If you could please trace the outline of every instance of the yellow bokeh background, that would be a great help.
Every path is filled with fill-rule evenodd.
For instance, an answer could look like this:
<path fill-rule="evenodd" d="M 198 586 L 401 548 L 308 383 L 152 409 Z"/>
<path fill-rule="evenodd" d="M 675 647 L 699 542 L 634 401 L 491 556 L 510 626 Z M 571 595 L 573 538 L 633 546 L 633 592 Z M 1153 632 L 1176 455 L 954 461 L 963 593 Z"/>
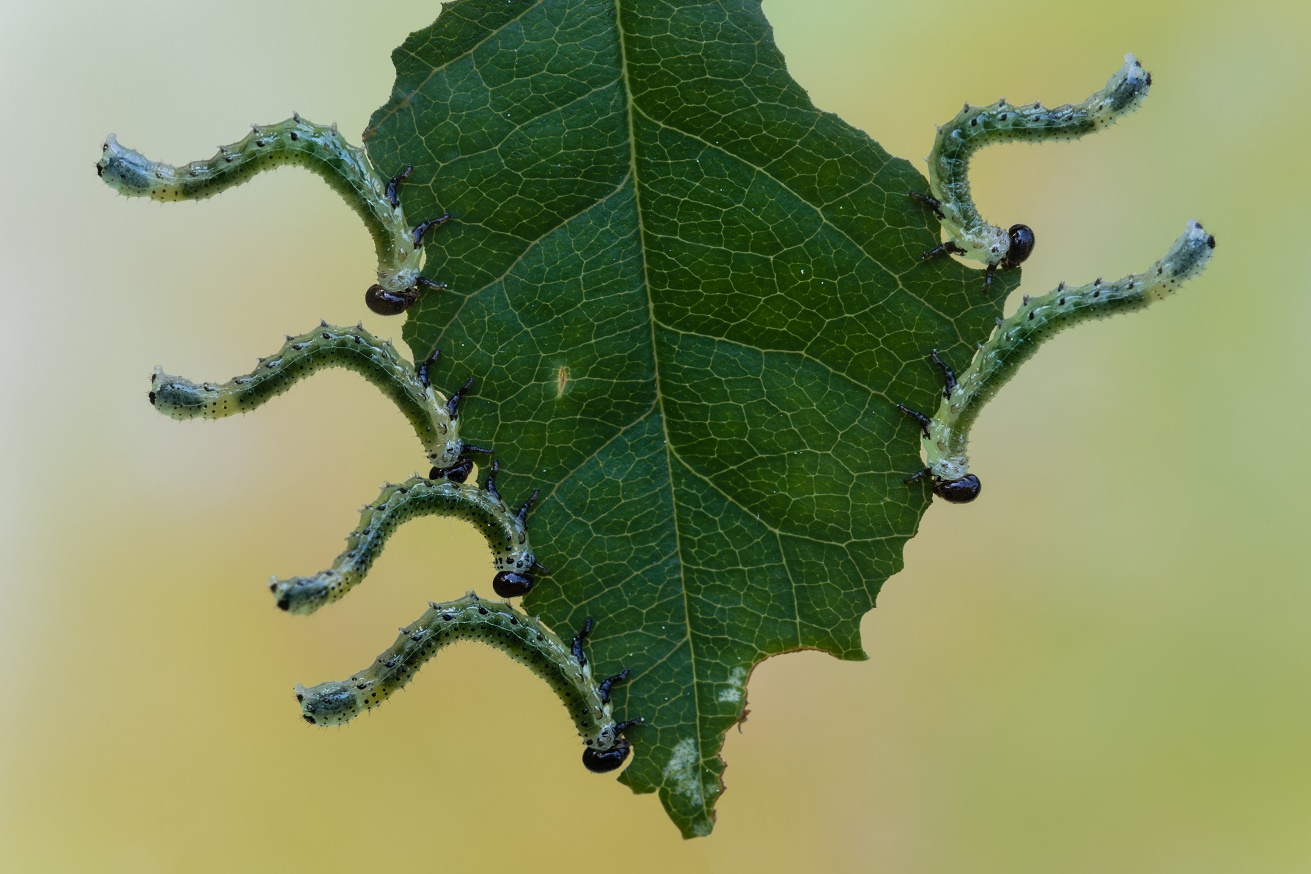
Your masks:
<path fill-rule="evenodd" d="M 405 422 L 362 380 L 332 372 L 241 421 L 175 424 L 153 413 L 144 397 L 154 364 L 199 378 L 226 379 L 320 317 L 399 335 L 399 323 L 364 314 L 359 295 L 372 270 L 372 243 L 337 197 L 309 174 L 285 171 L 207 203 L 164 207 L 114 197 L 90 172 L 105 132 L 170 162 L 202 157 L 255 121 L 335 118 L 353 140 L 392 88 L 391 48 L 436 16 L 437 2 L 62 2 L 0 5 L 0 327 L 0 665 L 0 869 L 7 871 L 617 871 L 1108 872 L 1311 871 L 1311 574 L 1307 571 L 1310 265 L 1306 252 L 1311 6 L 1276 0 L 1067 3 L 766 0 L 781 48 L 814 100 L 915 161 L 963 101 L 1079 101 L 1135 51 L 1157 80 L 1144 109 L 1114 130 L 1078 143 L 990 150 L 976 162 L 976 194 L 989 218 L 1034 226 L 1040 244 L 1025 270 L 1025 291 L 1143 269 L 1196 217 L 1221 241 L 1211 269 L 1178 297 L 1142 315 L 1081 328 L 1042 352 L 979 420 L 972 456 L 988 487 L 973 507 L 934 506 L 863 628 L 869 662 L 847 664 L 813 652 L 769 661 L 752 675 L 749 722 L 727 739 L 728 784 L 713 837 L 685 843 L 655 801 L 581 769 L 573 728 L 546 687 L 497 653 L 472 646 L 445 652 L 396 703 L 342 730 L 312 730 L 300 721 L 290 686 L 348 675 L 379 651 L 427 602 L 487 586 L 487 551 L 464 525 L 433 519 L 407 526 L 350 601 L 306 621 L 274 610 L 262 580 L 323 567 L 379 482 L 408 475 L 415 448 Z"/>

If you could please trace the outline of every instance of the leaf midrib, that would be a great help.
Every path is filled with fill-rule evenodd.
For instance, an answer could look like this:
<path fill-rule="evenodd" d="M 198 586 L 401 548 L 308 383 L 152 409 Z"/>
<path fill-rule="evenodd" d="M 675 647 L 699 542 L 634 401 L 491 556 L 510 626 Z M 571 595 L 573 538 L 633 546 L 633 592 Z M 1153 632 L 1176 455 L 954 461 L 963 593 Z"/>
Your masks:
<path fill-rule="evenodd" d="M 698 771 L 704 766 L 705 759 L 701 731 L 703 725 L 695 643 L 692 631 L 692 612 L 689 604 L 682 539 L 678 516 L 678 505 L 673 482 L 673 447 L 668 430 L 668 418 L 665 412 L 660 359 L 656 334 L 656 318 L 649 274 L 641 189 L 637 165 L 635 125 L 636 106 L 629 78 L 627 43 L 619 0 L 614 0 L 613 5 L 620 63 L 619 80 L 622 87 L 629 145 L 629 176 L 632 180 L 642 271 L 642 282 L 647 303 L 656 399 L 666 458 L 666 468 L 678 569 L 680 592 L 684 613 L 689 664 L 691 674 L 695 725 L 692 735 L 695 739 Z M 714 813 L 703 786 L 700 795 L 702 814 L 707 821 L 713 821 Z"/>

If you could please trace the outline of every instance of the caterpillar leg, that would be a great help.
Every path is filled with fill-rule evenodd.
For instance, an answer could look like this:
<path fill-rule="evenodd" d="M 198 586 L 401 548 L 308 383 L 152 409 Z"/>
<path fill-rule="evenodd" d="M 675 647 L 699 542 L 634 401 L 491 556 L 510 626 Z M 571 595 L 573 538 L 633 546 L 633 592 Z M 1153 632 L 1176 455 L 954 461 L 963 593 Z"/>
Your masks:
<path fill-rule="evenodd" d="M 912 191 L 908 193 L 911 198 L 927 205 L 935 214 L 941 220 L 946 218 L 941 207 L 941 202 L 936 198 L 930 195 L 925 194 L 918 192 Z"/>
<path fill-rule="evenodd" d="M 952 503 L 965 503 L 976 499 L 982 488 L 978 477 L 969 472 L 966 448 L 970 429 L 980 410 L 1025 362 L 1035 354 L 1040 345 L 1063 330 L 1081 323 L 1144 308 L 1175 293 L 1183 283 L 1201 273 L 1212 258 L 1216 242 L 1197 222 L 1191 222 L 1163 257 L 1147 270 L 1109 283 L 1100 278 L 1084 286 L 1070 287 L 1063 283 L 1047 294 L 1033 299 L 1026 295 L 1018 312 L 999 323 L 989 340 L 980 346 L 969 367 L 958 379 L 935 351 L 930 355 L 943 374 L 945 390 L 937 411 L 931 418 L 899 404 L 898 408 L 922 428 L 922 447 L 928 466 L 905 479 L 907 485 L 930 478 L 934 494 Z"/>
<path fill-rule="evenodd" d="M 422 241 L 429 230 L 441 227 L 451 220 L 452 216 L 448 213 L 434 219 L 425 220 L 416 226 L 412 232 L 412 238 L 414 246 L 418 247 L 422 245 Z"/>
<path fill-rule="evenodd" d="M 531 501 L 513 514 L 494 489 L 480 489 L 477 485 L 415 476 L 401 483 L 385 486 L 376 500 L 362 509 L 359 526 L 347 537 L 347 547 L 327 569 L 312 576 L 269 581 L 278 608 L 292 613 L 307 614 L 338 600 L 363 580 L 394 532 L 412 518 L 434 515 L 461 518 L 471 522 L 485 537 L 493 552 L 493 587 L 501 597 L 523 596 L 536 584 L 532 571 L 535 561 L 527 531 L 527 514 Z"/>
<path fill-rule="evenodd" d="M 387 184 L 385 191 L 387 199 L 391 206 L 395 209 L 400 207 L 399 189 L 401 184 L 405 182 L 413 172 L 413 164 L 406 164 L 402 171 L 391 178 Z"/>
<path fill-rule="evenodd" d="M 932 249 L 924 251 L 921 256 L 921 260 L 927 260 L 944 255 L 953 254 L 963 255 L 967 252 L 953 241 L 947 241 Z"/>
<path fill-rule="evenodd" d="M 944 387 L 943 396 L 949 399 L 956 387 L 957 383 L 954 372 L 939 356 L 938 351 L 935 349 L 931 351 L 931 358 L 942 372 L 944 381 Z"/>
<path fill-rule="evenodd" d="M 903 485 L 910 485 L 932 475 L 932 468 L 924 468 L 903 479 Z"/>
<path fill-rule="evenodd" d="M 410 681 L 422 665 L 447 645 L 462 640 L 474 640 L 499 649 L 546 681 L 564 705 L 585 744 L 583 764 L 593 772 L 613 771 L 624 763 L 632 747 L 623 734 L 643 721 L 639 719 L 616 722 L 609 701 L 587 665 L 579 665 L 570 649 L 551 629 L 507 604 L 486 601 L 469 592 L 465 597 L 445 603 L 432 603 L 418 620 L 402 628 L 395 642 L 367 668 L 340 682 L 327 682 L 308 688 L 298 685 L 295 690 L 304 721 L 319 726 L 340 725 L 381 704 Z"/>
<path fill-rule="evenodd" d="M 610 699 L 610 693 L 614 685 L 627 680 L 630 673 L 629 669 L 625 668 L 618 674 L 610 676 L 600 684 L 599 689 L 603 702 L 609 703 Z"/>
<path fill-rule="evenodd" d="M 429 384 L 429 371 L 436 359 L 435 355 L 416 368 L 399 355 L 389 341 L 383 343 L 361 326 L 343 328 L 322 322 L 318 328 L 296 337 L 289 336 L 281 349 L 268 358 L 262 358 L 254 371 L 231 379 L 222 384 L 196 383 L 156 368 L 148 398 L 158 411 L 175 419 L 207 418 L 216 419 L 251 411 L 321 370 L 339 367 L 360 374 L 394 402 L 414 428 L 430 463 L 439 471 L 460 467 L 471 448 L 467 448 L 459 436 L 459 421 L 452 408 L 468 384 L 449 400 Z"/>
<path fill-rule="evenodd" d="M 907 407 L 901 404 L 896 404 L 897 408 L 904 414 L 915 421 L 920 427 L 924 435 L 928 436 L 931 423 L 931 418 L 920 412 Z"/>
<path fill-rule="evenodd" d="M 573 638 L 571 644 L 571 654 L 581 667 L 587 667 L 587 659 L 583 649 L 583 643 L 590 634 L 593 628 L 593 620 L 590 618 L 586 618 L 582 627 L 579 631 Z"/>
<path fill-rule="evenodd" d="M 447 405 L 448 415 L 453 419 L 458 418 L 458 412 L 459 406 L 464 396 L 472 387 L 475 381 L 474 377 L 469 377 L 464 385 L 463 385 L 452 394 Z"/>
<path fill-rule="evenodd" d="M 434 368 L 441 354 L 440 349 L 434 349 L 432 353 L 422 361 L 417 364 L 415 370 L 416 377 L 422 386 L 426 388 L 431 387 L 430 370 Z"/>
<path fill-rule="evenodd" d="M 124 195 L 149 197 L 160 202 L 205 199 L 243 183 L 263 171 L 290 164 L 305 167 L 324 179 L 364 221 L 373 238 L 378 259 L 377 282 L 365 292 L 366 303 L 375 314 L 392 315 L 406 311 L 423 292 L 439 290 L 445 285 L 427 280 L 420 271 L 424 233 L 451 220 L 448 214 L 410 228 L 401 206 L 400 187 L 414 170 L 410 164 L 384 184 L 364 151 L 345 142 L 335 127 L 314 124 L 293 113 L 293 118 L 271 125 L 252 125 L 252 132 L 235 144 L 222 146 L 212 158 L 177 166 L 151 161 L 139 153 L 120 145 L 112 134 L 105 139 L 95 171 L 104 183 Z"/>

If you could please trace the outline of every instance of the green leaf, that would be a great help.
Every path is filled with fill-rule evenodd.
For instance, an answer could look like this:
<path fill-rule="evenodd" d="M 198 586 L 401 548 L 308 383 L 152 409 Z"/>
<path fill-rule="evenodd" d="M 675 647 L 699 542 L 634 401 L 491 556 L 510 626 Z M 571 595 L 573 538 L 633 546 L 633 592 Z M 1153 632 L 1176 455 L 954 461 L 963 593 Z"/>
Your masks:
<path fill-rule="evenodd" d="M 859 625 L 929 504 L 928 487 L 901 483 L 920 466 L 918 430 L 893 404 L 933 409 L 942 386 L 926 355 L 935 347 L 962 367 L 988 332 L 1018 274 L 1004 274 L 988 299 L 981 291 L 981 274 L 947 259 L 921 264 L 920 253 L 938 242 L 936 221 L 906 194 L 928 189 L 921 174 L 836 117 L 818 110 L 788 73 L 757 0 L 460 0 L 395 51 L 395 92 L 365 132 L 370 156 L 384 174 L 414 164 L 403 205 L 415 220 L 449 211 L 456 220 L 428 240 L 426 274 L 450 284 L 450 291 L 421 299 L 404 331 L 416 358 L 441 348 L 438 382 L 448 390 L 475 374 L 478 388 L 464 409 L 463 431 L 474 443 L 496 447 L 508 499 L 544 490 L 530 523 L 538 556 L 556 572 L 539 583 L 524 605 L 563 633 L 595 618 L 590 650 L 600 676 L 630 667 L 631 681 L 616 688 L 616 714 L 647 721 L 631 733 L 637 755 L 620 779 L 638 792 L 656 791 L 685 837 L 709 833 L 721 784 L 723 735 L 743 717 L 749 670 L 769 655 L 809 648 L 861 660 Z"/>

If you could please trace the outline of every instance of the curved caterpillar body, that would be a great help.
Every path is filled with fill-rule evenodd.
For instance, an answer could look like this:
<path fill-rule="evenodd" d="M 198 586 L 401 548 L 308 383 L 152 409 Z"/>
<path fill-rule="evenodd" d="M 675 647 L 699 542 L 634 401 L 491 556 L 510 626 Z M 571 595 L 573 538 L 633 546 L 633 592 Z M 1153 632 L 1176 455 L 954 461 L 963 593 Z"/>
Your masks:
<path fill-rule="evenodd" d="M 334 188 L 364 221 L 374 239 L 378 260 L 377 283 L 366 292 L 366 301 L 372 311 L 385 315 L 403 313 L 423 290 L 439 290 L 445 286 L 421 276 L 422 240 L 427 231 L 450 220 L 448 215 L 410 227 L 399 202 L 398 190 L 413 168 L 407 167 L 389 181 L 384 181 L 373 168 L 365 152 L 346 143 L 334 125 L 325 127 L 294 117 L 273 125 L 252 125 L 252 132 L 234 145 L 220 146 L 216 156 L 177 167 L 152 161 L 135 151 L 121 146 L 112 134 L 106 138 L 96 169 L 102 181 L 124 195 L 149 197 L 160 202 L 205 199 L 242 183 L 262 171 L 289 164 L 300 165 L 318 174 Z"/>
<path fill-rule="evenodd" d="M 287 340 L 277 353 L 261 360 L 255 370 L 221 384 L 195 382 L 155 369 L 148 398 L 158 411 L 177 420 L 198 418 L 217 419 L 253 410 L 320 370 L 341 367 L 360 374 L 394 402 L 414 428 L 434 469 L 433 475 L 462 481 L 469 473 L 468 451 L 483 451 L 465 444 L 459 436 L 459 403 L 468 384 L 448 398 L 432 388 L 426 377 L 436 355 L 416 368 L 400 357 L 390 342 L 382 342 L 361 326 L 339 327 L 322 322 L 319 328 Z"/>
<path fill-rule="evenodd" d="M 906 480 L 907 484 L 928 476 L 935 494 L 955 504 L 973 500 L 981 489 L 979 478 L 969 472 L 966 452 L 969 430 L 982 408 L 1047 339 L 1076 324 L 1144 308 L 1174 293 L 1187 280 L 1199 274 L 1211 260 L 1216 239 L 1205 232 L 1200 224 L 1191 221 L 1186 231 L 1149 270 L 1107 284 L 1100 279 L 1081 287 L 1066 287 L 1064 283 L 1047 295 L 1026 300 L 1018 312 L 999 324 L 987 343 L 982 346 L 959 381 L 934 352 L 933 358 L 942 369 L 946 383 L 943 400 L 932 418 L 899 404 L 898 408 L 921 424 L 927 467 Z"/>
<path fill-rule="evenodd" d="M 614 771 L 625 761 L 632 745 L 622 734 L 641 720 L 615 722 L 609 700 L 611 687 L 627 677 L 627 670 L 598 684 L 583 652 L 582 643 L 592 628 L 590 619 L 569 646 L 537 620 L 505 604 L 481 600 L 471 592 L 465 597 L 445 603 L 430 603 L 429 609 L 415 622 L 401 629 L 398 639 L 367 668 L 340 682 L 327 682 L 308 688 L 298 685 L 295 690 L 305 721 L 320 726 L 340 725 L 377 706 L 409 682 L 420 667 L 446 645 L 461 640 L 477 640 L 500 650 L 545 680 L 566 707 L 586 745 L 582 761 L 592 772 Z"/>
<path fill-rule="evenodd" d="M 495 485 L 495 464 L 484 489 L 472 484 L 430 480 L 417 475 L 399 484 L 385 486 L 376 500 L 362 510 L 359 526 L 348 536 L 346 550 L 334 561 L 331 567 L 310 577 L 296 577 L 285 580 L 271 579 L 270 588 L 280 609 L 306 615 L 338 599 L 363 579 L 390 537 L 403 523 L 417 516 L 431 515 L 454 516 L 471 521 L 483 534 L 492 548 L 496 572 L 492 587 L 503 597 L 523 596 L 533 587 L 536 562 L 526 530 L 527 513 L 537 495 L 536 491 L 515 514 L 503 503 Z"/>
<path fill-rule="evenodd" d="M 949 240 L 923 255 L 924 259 L 943 254 L 958 254 L 986 264 L 985 290 L 990 287 L 994 271 L 1016 267 L 1030 256 L 1036 239 L 1028 226 L 1019 224 L 1003 229 L 985 222 L 972 200 L 968 175 L 969 163 L 974 152 L 990 144 L 1018 141 L 1072 140 L 1103 129 L 1139 107 L 1153 80 L 1132 54 L 1128 54 L 1124 66 L 1111 77 L 1104 88 L 1077 104 L 1048 109 L 1038 104 L 1014 106 L 1003 100 L 989 106 L 973 107 L 968 105 L 938 131 L 929 159 L 930 195 L 911 192 L 913 197 L 928 204 L 940 218 Z"/>

